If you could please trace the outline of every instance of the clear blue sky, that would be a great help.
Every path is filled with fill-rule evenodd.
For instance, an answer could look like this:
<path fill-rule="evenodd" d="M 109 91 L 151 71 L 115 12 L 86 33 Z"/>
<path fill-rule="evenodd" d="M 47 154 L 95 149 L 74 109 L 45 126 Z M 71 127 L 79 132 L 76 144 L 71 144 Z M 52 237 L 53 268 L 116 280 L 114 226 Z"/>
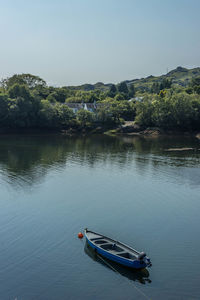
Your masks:
<path fill-rule="evenodd" d="M 193 67 L 200 66 L 200 0 L 61 0 L 9 0 L 5 1 L 0 0 L 0 78 L 9 76 L 15 73 L 31 73 L 40 76 L 50 84 L 61 85 L 102 82 L 119 82 L 126 79 L 130 79 L 166 73 L 167 68 L 172 69 L 180 65 L 186 67 Z"/>

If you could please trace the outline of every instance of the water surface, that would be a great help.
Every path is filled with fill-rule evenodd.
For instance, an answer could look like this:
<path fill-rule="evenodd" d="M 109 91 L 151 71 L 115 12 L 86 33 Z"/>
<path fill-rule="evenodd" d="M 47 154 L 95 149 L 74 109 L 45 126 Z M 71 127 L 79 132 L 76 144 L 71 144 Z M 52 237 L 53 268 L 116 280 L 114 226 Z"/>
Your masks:
<path fill-rule="evenodd" d="M 200 243 L 199 234 L 200 220 L 199 216 L 200 202 L 200 143 L 197 139 L 185 137 L 163 138 L 150 139 L 144 138 L 94 136 L 90 137 L 65 137 L 49 135 L 50 136 L 2 136 L 0 142 L 0 300 L 31 300 L 90 299 L 159 299 L 199 299 L 200 291 L 199 283 L 200 277 L 200 268 L 199 253 Z M 134 272 L 115 266 L 117 273 L 97 257 L 85 245 L 85 240 L 77 240 L 77 233 L 85 227 L 95 230 L 122 241 L 140 250 L 145 250 L 151 258 L 153 265 L 147 272 Z M 167 148 L 193 147 L 195 151 L 167 152 Z"/>

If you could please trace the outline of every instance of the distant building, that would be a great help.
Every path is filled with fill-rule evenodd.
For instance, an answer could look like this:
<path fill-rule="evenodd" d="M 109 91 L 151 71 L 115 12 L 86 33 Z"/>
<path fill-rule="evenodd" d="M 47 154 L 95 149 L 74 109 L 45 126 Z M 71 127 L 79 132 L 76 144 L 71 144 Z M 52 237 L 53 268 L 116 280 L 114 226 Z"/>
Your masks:
<path fill-rule="evenodd" d="M 140 101 L 142 101 L 144 97 L 140 96 L 141 97 L 135 97 L 128 100 L 129 102 L 134 101 L 142 102 Z"/>
<path fill-rule="evenodd" d="M 96 104 L 96 102 L 92 103 L 72 103 L 68 102 L 70 103 L 65 103 L 68 107 L 72 109 L 75 114 L 80 110 L 83 109 L 91 112 L 95 112 L 100 105 L 101 107 L 101 104 Z"/>

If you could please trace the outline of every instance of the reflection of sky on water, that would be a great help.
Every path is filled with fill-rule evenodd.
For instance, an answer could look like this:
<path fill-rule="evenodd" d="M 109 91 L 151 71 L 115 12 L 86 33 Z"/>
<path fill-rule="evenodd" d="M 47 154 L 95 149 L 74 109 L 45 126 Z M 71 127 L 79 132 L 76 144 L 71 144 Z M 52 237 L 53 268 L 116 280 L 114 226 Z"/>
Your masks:
<path fill-rule="evenodd" d="M 105 136 L 75 137 L 71 138 L 54 136 L 44 137 L 31 137 L 19 136 L 14 138 L 10 136 L 1 139 L 0 146 L 0 182 L 15 187 L 21 188 L 30 187 L 41 183 L 50 171 L 62 172 L 63 169 L 74 165 L 83 166 L 90 168 L 117 168 L 123 171 L 128 170 L 132 170 L 142 176 L 149 174 L 155 178 L 165 176 L 166 180 L 180 182 L 180 184 L 187 183 L 193 186 L 200 184 L 200 171 L 198 167 L 200 163 L 200 151 L 174 152 L 165 152 L 166 149 L 171 147 L 192 147 L 198 150 L 199 144 L 199 140 L 192 138 L 187 138 L 171 139 L 167 138 L 151 139 L 127 137 L 111 137 Z"/>
<path fill-rule="evenodd" d="M 41 137 L 10 136 L 0 138 L 0 184 L 1 188 L 0 203 L 0 227 L 1 241 L 0 245 L 1 281 L 0 299 L 52 299 L 80 299 L 83 294 L 88 299 L 110 299 L 110 292 L 113 299 L 124 299 L 124 290 L 128 299 L 139 299 L 139 292 L 133 288 L 133 283 L 152 299 L 178 299 L 188 299 L 191 294 L 198 300 L 199 284 L 197 280 L 199 272 L 199 241 L 197 237 L 199 233 L 199 164 L 200 160 L 199 153 L 169 153 L 163 150 L 172 147 L 199 147 L 197 140 L 181 138 L 180 140 L 132 138 L 99 136 L 66 138 L 53 136 Z M 83 248 L 84 242 L 77 239 L 77 233 L 86 226 L 90 228 L 116 238 L 141 251 L 146 251 L 154 264 L 149 271 L 149 276 L 135 276 L 122 270 L 116 274 L 101 264 L 86 255 Z"/>

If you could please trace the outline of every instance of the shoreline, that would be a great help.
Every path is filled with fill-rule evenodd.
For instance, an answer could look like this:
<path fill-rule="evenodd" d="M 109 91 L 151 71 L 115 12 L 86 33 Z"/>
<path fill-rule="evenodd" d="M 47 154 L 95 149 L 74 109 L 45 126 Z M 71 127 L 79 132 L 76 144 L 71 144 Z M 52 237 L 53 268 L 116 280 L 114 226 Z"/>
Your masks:
<path fill-rule="evenodd" d="M 119 136 L 136 137 L 151 137 L 153 138 L 167 136 L 173 137 L 180 136 L 194 137 L 200 140 L 200 131 L 189 131 L 167 130 L 165 131 L 158 128 L 149 128 L 142 130 L 135 130 L 128 132 L 124 131 L 119 127 L 111 129 L 101 128 L 86 129 L 86 128 L 79 129 L 71 128 L 67 129 L 63 129 L 31 128 L 12 129 L 8 128 L 4 128 L 0 129 L 0 136 L 11 135 L 51 135 L 74 136 L 82 136 L 98 134 L 99 135 Z"/>

